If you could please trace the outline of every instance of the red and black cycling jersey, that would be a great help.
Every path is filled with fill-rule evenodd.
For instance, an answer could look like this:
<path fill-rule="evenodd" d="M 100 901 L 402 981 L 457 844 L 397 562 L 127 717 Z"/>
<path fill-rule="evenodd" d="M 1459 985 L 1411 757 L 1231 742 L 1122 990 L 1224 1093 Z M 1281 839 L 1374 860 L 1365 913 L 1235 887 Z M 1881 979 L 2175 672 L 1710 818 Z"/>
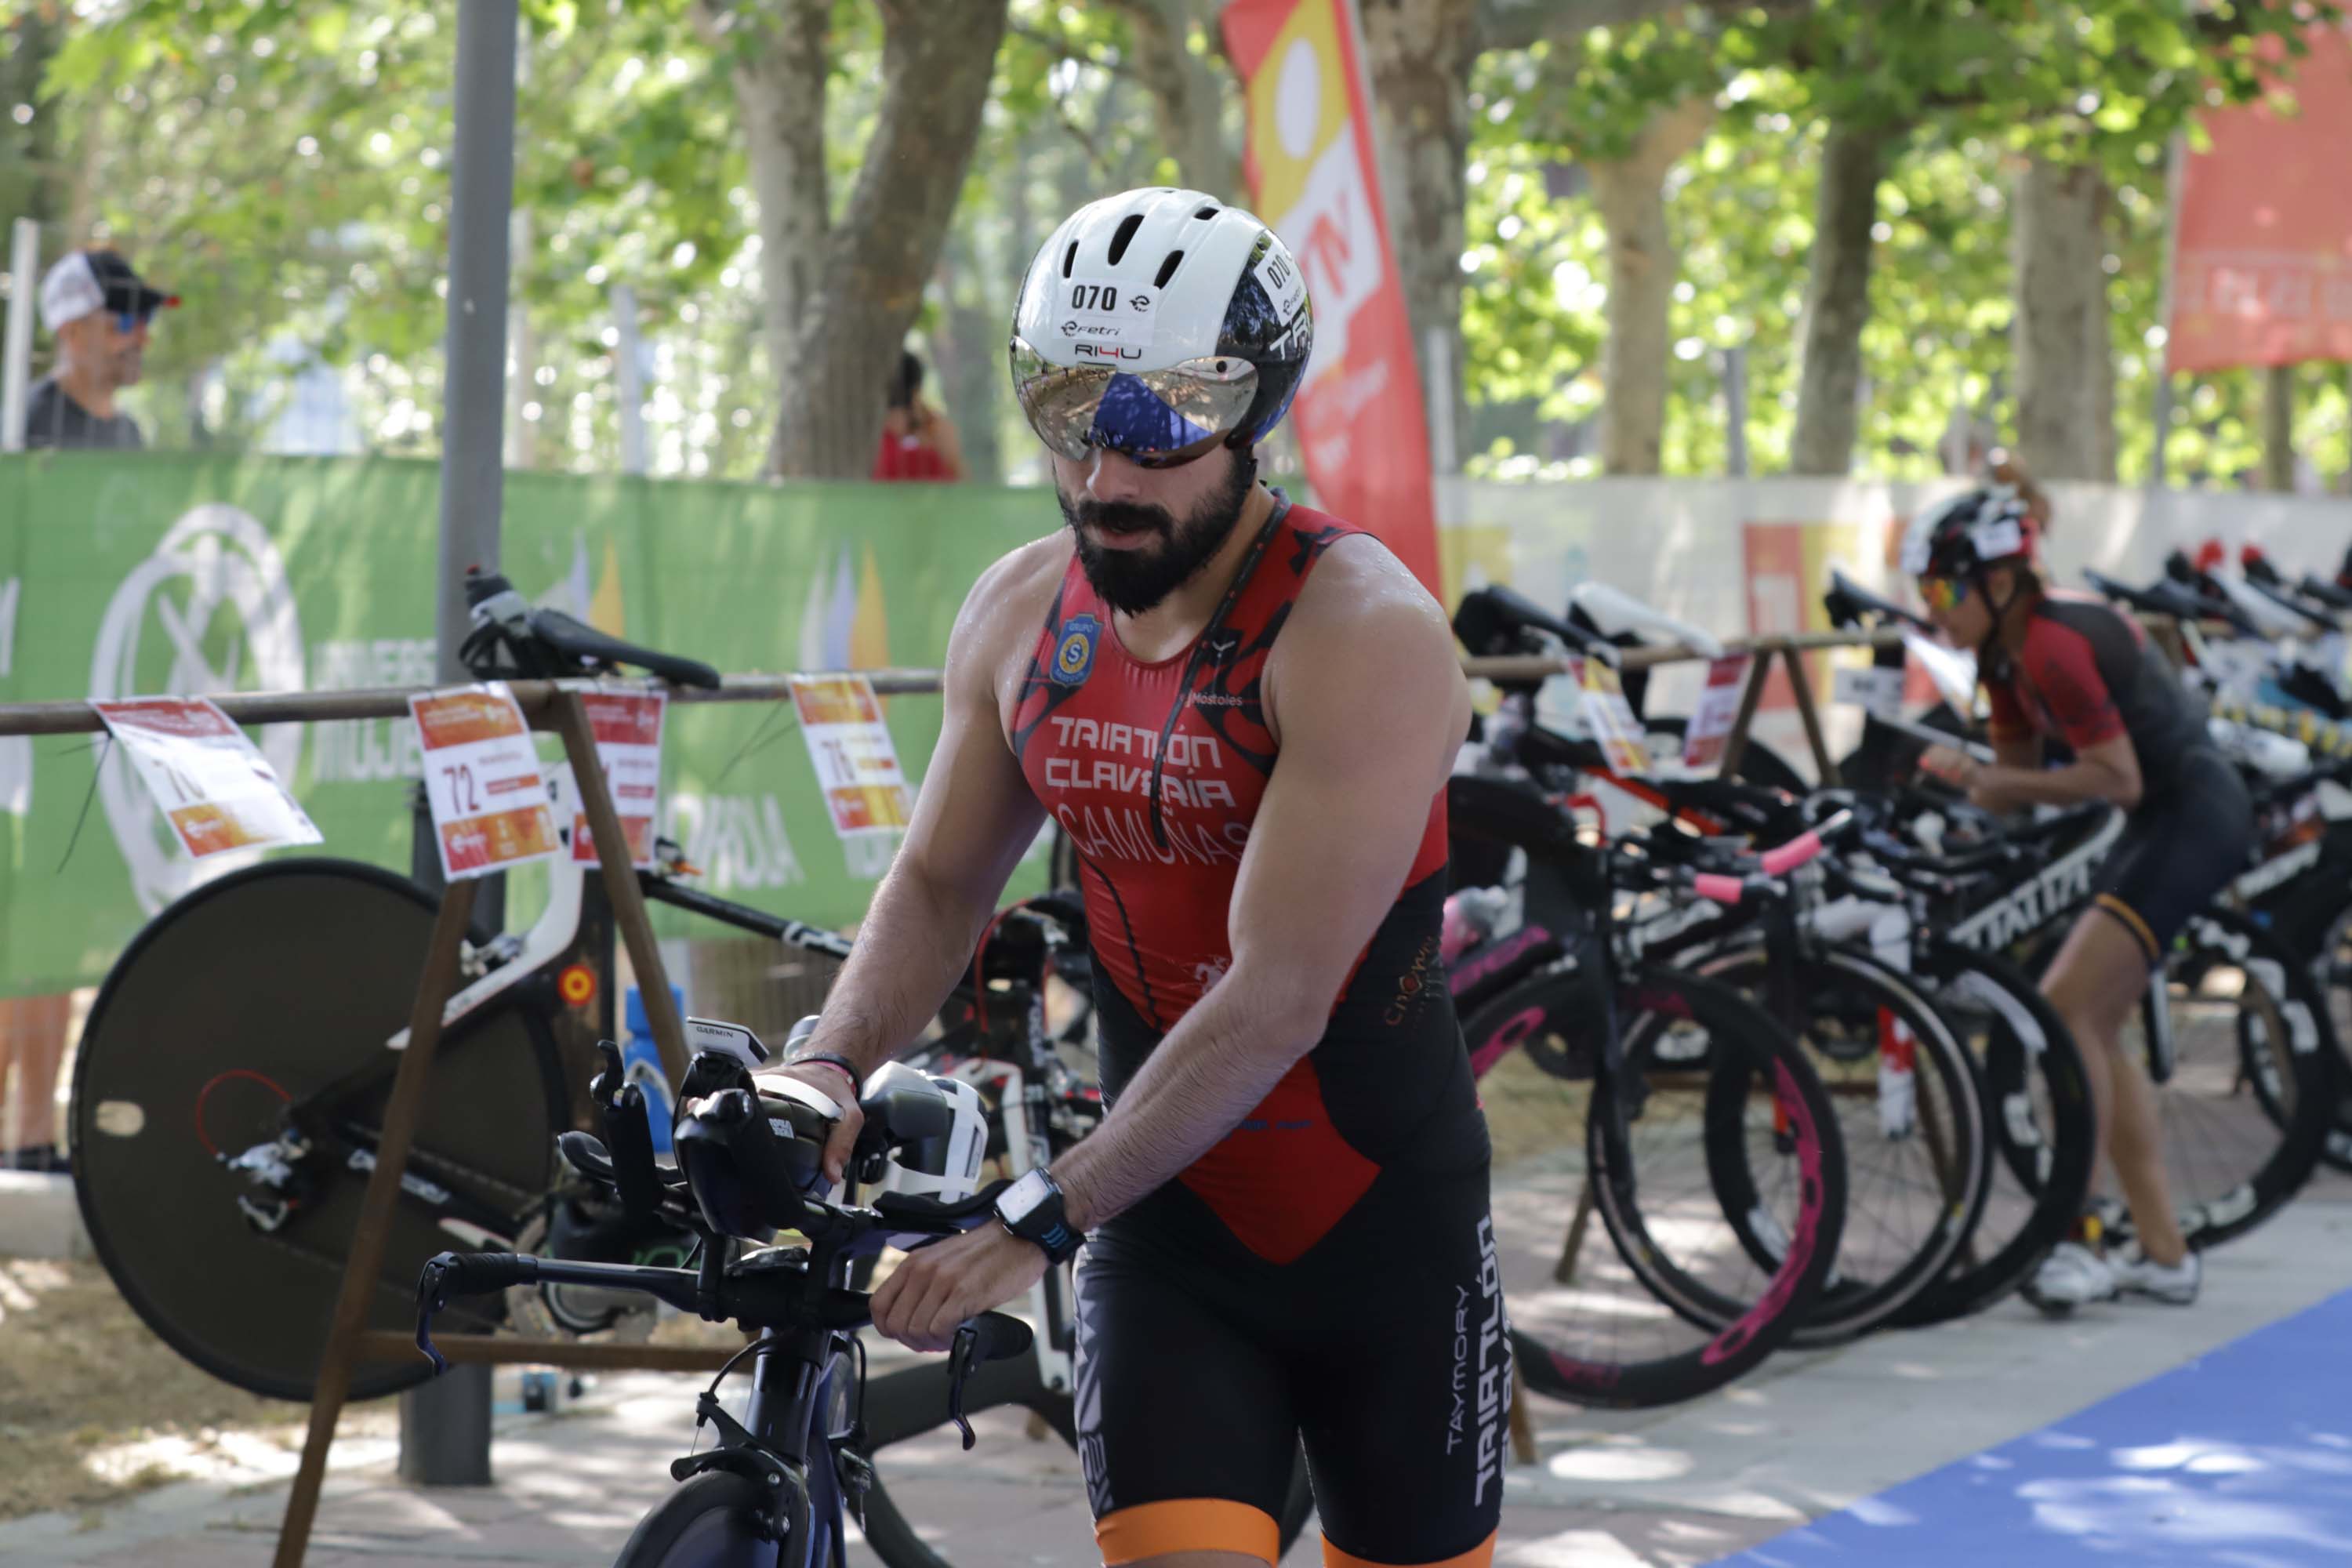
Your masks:
<path fill-rule="evenodd" d="M 2168 795 L 2189 751 L 2208 744 L 2201 713 L 2134 620 L 2098 599 L 2063 591 L 2046 591 L 2032 607 L 2022 648 L 1987 671 L 1991 737 L 1998 742 L 2053 735 L 2075 752 L 2127 735 L 2142 775 L 2144 798 Z"/>
<path fill-rule="evenodd" d="M 1156 1044 L 1231 966 L 1228 925 L 1234 883 L 1278 751 L 1263 707 L 1265 664 L 1315 563 L 1336 541 L 1360 531 L 1318 511 L 1287 507 L 1209 641 L 1148 664 L 1129 655 L 1074 557 L 1035 646 L 1010 739 L 1031 788 L 1076 847 L 1096 966 L 1105 1095 L 1116 1096 Z M 1482 1163 L 1486 1151 L 1470 1075 L 1438 957 L 1446 849 L 1444 791 L 1435 795 L 1406 883 L 1333 1003 L 1329 1029 L 1241 1125 L 1181 1175 L 1181 1185 L 1257 1258 L 1287 1263 L 1321 1238 L 1392 1160 L 1460 1167 Z"/>

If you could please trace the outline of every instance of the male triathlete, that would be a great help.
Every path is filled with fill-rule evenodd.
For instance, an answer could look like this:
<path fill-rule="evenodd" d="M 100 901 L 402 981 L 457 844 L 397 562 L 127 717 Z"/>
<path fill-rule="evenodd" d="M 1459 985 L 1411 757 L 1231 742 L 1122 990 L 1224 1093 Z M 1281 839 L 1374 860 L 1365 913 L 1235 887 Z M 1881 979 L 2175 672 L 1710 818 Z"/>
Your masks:
<path fill-rule="evenodd" d="M 1285 1486 L 1304 1437 L 1329 1563 L 1486 1563 L 1498 1517 L 1509 1360 L 1487 1200 L 1487 1139 L 1438 956 L 1446 855 L 1443 789 L 1471 711 L 1445 614 L 1379 540 L 1256 484 L 1255 447 L 1286 411 L 1312 351 L 1312 315 L 1297 260 L 1258 218 L 1200 193 L 1158 187 L 1093 202 L 1066 220 L 1032 263 L 1017 303 L 1010 356 L 1016 395 L 1049 455 L 1066 531 L 1014 551 L 984 574 L 963 607 L 947 651 L 943 730 L 908 833 L 795 1073 L 835 1095 L 912 1040 L 960 976 L 1013 868 L 1050 813 L 1082 858 L 1109 1113 L 1097 1133 L 1004 1195 L 998 1224 L 911 1254 L 876 1294 L 877 1327 L 915 1348 L 943 1348 L 961 1320 L 1014 1298 L 1082 1240 L 1078 1405 L 1083 1465 L 1107 1563 L 1273 1563 Z M 827 1157 L 837 1169 L 853 1132 L 845 1126 Z"/>
<path fill-rule="evenodd" d="M 2093 1090 L 2102 1146 L 2125 1192 L 2137 1245 L 2100 1256 L 2077 1241 L 2060 1245 L 2024 1289 L 2030 1300 L 2052 1313 L 2127 1291 L 2185 1306 L 2195 1300 L 2202 1276 L 2199 1258 L 2188 1250 L 2171 1202 L 2153 1089 L 2118 1037 L 2175 934 L 2243 868 L 2252 838 L 2252 805 L 2237 771 L 2208 742 L 2201 715 L 2134 621 L 2097 599 L 2045 589 L 2034 566 L 2029 501 L 2014 486 L 1997 484 L 1947 499 L 1916 519 L 1906 539 L 1904 568 L 1916 575 L 1930 616 L 1956 647 L 1974 647 L 1991 701 L 1992 765 L 1937 747 L 1922 762 L 1990 811 L 2105 799 L 2129 813 L 2127 826 L 2100 872 L 2096 898 L 2072 928 L 2042 985 L 2079 1043 Z M 2043 769 L 2042 739 L 2054 734 L 2074 752 L 2073 763 Z"/>

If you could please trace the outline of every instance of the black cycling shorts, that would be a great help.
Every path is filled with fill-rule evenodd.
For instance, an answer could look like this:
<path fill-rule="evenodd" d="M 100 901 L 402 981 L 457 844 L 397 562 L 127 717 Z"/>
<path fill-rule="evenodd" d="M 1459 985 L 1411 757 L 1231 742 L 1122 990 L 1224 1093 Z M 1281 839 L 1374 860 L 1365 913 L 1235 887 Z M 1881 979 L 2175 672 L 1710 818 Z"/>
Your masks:
<path fill-rule="evenodd" d="M 2253 837 L 2252 800 L 2237 767 L 2210 747 L 2199 746 L 2185 753 L 2172 772 L 2171 787 L 2160 797 L 2142 800 L 2096 878 L 2095 904 L 2129 929 L 2144 946 L 2153 967 L 2190 918 L 2206 909 L 2231 881 L 2246 868 Z"/>
<path fill-rule="evenodd" d="M 1390 1167 L 1326 1237 L 1293 1262 L 1275 1265 L 1238 1246 L 1216 1247 L 1206 1216 L 1158 1212 L 1202 1201 L 1173 1182 L 1090 1237 L 1078 1267 L 1077 1413 L 1081 1457 L 1104 1563 L 1116 1565 L 1174 1551 L 1232 1550 L 1276 1562 L 1278 1519 L 1303 1438 L 1329 1565 L 1486 1563 L 1497 1527 L 1508 1441 L 1511 1355 L 1485 1170 L 1483 1166 L 1443 1174 Z"/>

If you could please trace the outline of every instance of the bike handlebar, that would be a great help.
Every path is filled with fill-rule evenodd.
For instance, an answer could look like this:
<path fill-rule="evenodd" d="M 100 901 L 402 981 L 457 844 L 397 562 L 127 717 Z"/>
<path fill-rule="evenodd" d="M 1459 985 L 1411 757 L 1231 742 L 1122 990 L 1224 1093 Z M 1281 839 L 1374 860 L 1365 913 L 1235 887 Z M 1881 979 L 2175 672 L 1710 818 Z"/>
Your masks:
<path fill-rule="evenodd" d="M 1763 891 L 1766 884 L 1805 865 L 1822 854 L 1829 841 L 1841 837 L 1854 825 L 1852 811 L 1841 810 L 1818 826 L 1771 849 L 1759 853 L 1739 851 L 1736 858 L 1752 861 L 1761 871 L 1761 879 L 1717 871 L 1695 871 L 1687 874 L 1684 883 L 1699 896 L 1727 907 L 1738 906 L 1750 891 Z"/>
<path fill-rule="evenodd" d="M 858 1236 L 877 1231 L 942 1237 L 971 1228 L 993 1215 L 995 1199 L 1007 1184 L 1001 1181 L 953 1205 L 898 1192 L 882 1194 L 870 1208 L 845 1207 L 810 1199 L 810 1236 L 823 1238 L 814 1253 L 780 1251 L 728 1270 L 707 1294 L 704 1276 L 691 1269 L 559 1259 L 519 1253 L 440 1253 L 425 1264 L 415 1289 L 418 1310 L 417 1345 L 440 1373 L 449 1364 L 430 1341 L 430 1321 L 455 1297 L 495 1293 L 514 1286 L 550 1281 L 650 1296 L 714 1321 L 736 1320 L 750 1327 L 854 1329 L 871 1322 L 871 1298 L 866 1292 L 811 1284 L 810 1257 L 836 1254 Z M 1025 1353 L 1034 1338 L 1027 1323 L 998 1313 L 983 1313 L 972 1320 L 974 1361 L 1002 1359 Z"/>

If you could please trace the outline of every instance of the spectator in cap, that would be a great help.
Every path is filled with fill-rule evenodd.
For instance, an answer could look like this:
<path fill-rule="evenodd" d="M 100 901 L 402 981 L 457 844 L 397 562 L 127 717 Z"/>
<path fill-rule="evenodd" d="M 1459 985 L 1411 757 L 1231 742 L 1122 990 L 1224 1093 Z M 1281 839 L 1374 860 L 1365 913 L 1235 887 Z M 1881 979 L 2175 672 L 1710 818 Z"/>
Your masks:
<path fill-rule="evenodd" d="M 151 320 L 157 309 L 177 305 L 180 299 L 147 285 L 120 254 L 110 249 L 81 249 L 67 255 L 49 270 L 42 282 L 39 300 L 43 319 L 58 344 L 54 372 L 31 388 L 26 409 L 26 447 L 138 448 L 144 444 L 137 424 L 116 407 L 117 392 L 140 381 Z"/>

